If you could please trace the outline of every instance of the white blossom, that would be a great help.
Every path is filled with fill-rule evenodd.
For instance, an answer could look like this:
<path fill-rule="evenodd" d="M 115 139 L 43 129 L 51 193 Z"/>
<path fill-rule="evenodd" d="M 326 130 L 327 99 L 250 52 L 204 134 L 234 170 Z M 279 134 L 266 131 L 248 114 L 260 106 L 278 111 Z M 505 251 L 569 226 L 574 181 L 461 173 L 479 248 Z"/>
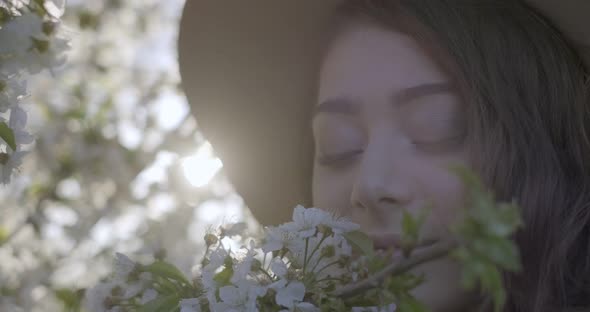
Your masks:
<path fill-rule="evenodd" d="M 125 255 L 121 253 L 116 253 L 115 261 L 114 262 L 114 266 L 115 278 L 122 281 L 126 281 L 131 273 L 134 271 L 137 266 L 137 264 Z"/>
<path fill-rule="evenodd" d="M 66 59 L 64 52 L 69 49 L 68 40 L 60 37 L 62 32 L 60 23 L 57 21 L 52 22 L 54 29 L 53 33 L 47 34 L 43 32 L 43 18 L 32 12 L 26 12 L 22 15 L 14 18 L 3 26 L 0 30 L 0 54 L 3 58 L 2 69 L 3 72 L 22 74 L 35 74 L 45 69 L 50 69 L 62 65 Z"/>
<path fill-rule="evenodd" d="M 322 224 L 328 224 L 332 219 L 331 215 L 327 211 L 315 208 L 307 208 L 307 209 L 300 205 L 294 208 L 293 217 L 293 221 L 284 224 L 282 228 L 290 232 L 297 232 L 301 238 L 305 238 L 310 237 L 314 235 L 316 231 L 318 226 Z"/>
<path fill-rule="evenodd" d="M 256 255 L 257 254 L 254 248 L 253 242 L 251 241 L 250 248 L 247 248 L 247 252 L 244 258 L 239 261 L 234 267 L 234 273 L 232 277 L 231 282 L 235 284 L 241 281 L 246 279 L 251 272 L 252 265 Z"/>
<path fill-rule="evenodd" d="M 329 277 L 335 277 L 329 281 L 337 280 L 346 274 L 359 275 L 355 270 L 358 262 L 351 262 L 352 248 L 342 233 L 356 229 L 358 225 L 343 219 L 335 219 L 325 211 L 313 208 L 307 209 L 297 206 L 293 222 L 275 227 L 266 228 L 266 239 L 262 248 L 266 255 L 270 254 L 270 264 L 265 262 L 261 269 L 266 271 L 253 270 L 253 265 L 259 250 L 253 240 L 249 241 L 248 247 L 243 247 L 236 253 L 219 243 L 208 255 L 206 263 L 200 271 L 200 281 L 204 288 L 204 297 L 180 300 L 180 312 L 201 311 L 200 300 L 207 300 L 210 312 L 253 312 L 259 310 L 258 299 L 266 295 L 269 288 L 273 290 L 275 310 L 283 312 L 320 312 L 319 308 L 306 299 L 307 286 L 321 291 Z M 127 277 L 133 270 L 135 263 L 122 254 L 117 254 L 117 276 Z M 140 303 L 148 303 L 159 295 L 154 289 L 139 290 L 136 285 L 130 284 L 124 293 L 143 294 Z M 384 307 L 371 306 L 351 308 L 356 312 L 393 312 L 396 308 L 395 303 Z M 231 269 L 232 277 L 217 275 L 222 272 L 228 274 Z M 217 283 L 215 276 L 223 278 L 223 283 Z M 225 229 L 232 234 L 232 226 Z M 312 279 L 307 279 L 310 274 L 314 275 Z M 343 262 L 348 259 L 348 263 Z"/>
<path fill-rule="evenodd" d="M 35 50 L 30 51 L 25 59 L 26 61 L 26 68 L 30 74 L 34 74 L 38 73 L 45 69 L 50 69 L 60 67 L 64 64 L 67 58 L 64 52 L 69 49 L 69 41 L 62 38 L 54 38 L 53 40 L 47 41 L 47 51 L 42 52 Z"/>
<path fill-rule="evenodd" d="M 354 307 L 352 308 L 352 312 L 395 312 L 397 307 L 395 304 L 389 304 L 389 305 L 382 307 L 374 307 L 376 306 L 368 307 Z"/>
<path fill-rule="evenodd" d="M 116 282 L 107 282 L 103 283 L 100 283 L 95 286 L 87 291 L 85 297 L 85 308 L 91 312 L 105 312 L 109 310 L 106 304 L 107 300 L 111 295 L 112 292 L 115 287 L 121 287 L 120 283 Z"/>
<path fill-rule="evenodd" d="M 229 254 L 224 248 L 218 248 L 213 251 L 209 257 L 209 263 L 203 267 L 201 274 L 202 279 L 202 283 L 204 287 L 206 292 L 206 296 L 211 306 L 214 306 L 217 302 L 216 292 L 217 288 L 217 284 L 214 279 L 217 270 L 223 266 L 225 261 Z"/>
<path fill-rule="evenodd" d="M 13 131 L 15 138 L 17 146 L 17 151 L 21 150 L 23 144 L 31 144 L 33 141 L 33 136 L 25 130 L 27 122 L 27 114 L 25 110 L 18 106 L 11 107 L 9 122 L 9 126 Z"/>
<path fill-rule="evenodd" d="M 157 298 L 158 294 L 159 293 L 155 290 L 156 289 L 150 288 L 144 291 L 140 300 L 140 304 L 145 304 Z"/>
<path fill-rule="evenodd" d="M 30 74 L 35 74 L 45 69 L 50 69 L 64 63 L 66 58 L 63 52 L 68 48 L 68 41 L 62 38 L 58 38 L 56 34 L 60 33 L 60 24 L 58 20 L 52 21 L 45 21 L 43 17 L 29 10 L 23 10 L 21 14 L 17 14 L 4 24 L 0 26 L 0 112 L 10 111 L 9 128 L 13 131 L 16 147 L 11 153 L 6 152 L 2 154 L 1 167 L 2 165 L 1 182 L 5 184 L 9 183 L 12 175 L 20 167 L 23 157 L 28 153 L 22 150 L 22 145 L 33 143 L 33 137 L 25 130 L 27 119 L 26 112 L 18 104 L 26 93 L 26 81 Z M 53 31 L 46 31 L 50 28 L 46 25 L 53 25 Z"/>
<path fill-rule="evenodd" d="M 305 287 L 303 283 L 295 281 L 292 281 L 284 287 L 277 289 L 277 291 L 275 299 L 278 304 L 284 307 L 289 308 L 294 308 L 297 304 L 302 302 L 304 298 L 305 294 Z"/>
<path fill-rule="evenodd" d="M 292 232 L 288 230 L 283 227 L 266 227 L 266 239 L 261 249 L 266 253 L 286 248 L 292 251 L 302 250 L 304 247 L 304 243 L 298 235 L 298 233 Z"/>
<path fill-rule="evenodd" d="M 14 18 L 5 24 L 0 29 L 0 42 L 3 42 L 0 46 L 0 54 L 17 55 L 27 54 L 27 52 L 33 45 L 31 38 L 40 38 L 44 37 L 42 30 L 42 24 L 43 22 L 40 16 L 32 12 L 27 12 Z"/>
<path fill-rule="evenodd" d="M 325 225 L 328 225 L 332 230 L 335 234 L 341 234 L 349 232 L 358 230 L 360 229 L 360 225 L 350 221 L 344 218 L 338 218 L 336 219 L 331 220 Z"/>
<path fill-rule="evenodd" d="M 288 272 L 288 270 L 287 266 L 284 261 L 281 258 L 277 257 L 273 259 L 272 260 L 271 265 L 270 267 L 273 273 L 277 276 L 281 278 L 285 278 Z"/>
<path fill-rule="evenodd" d="M 288 231 L 297 232 L 301 238 L 305 238 L 313 236 L 316 230 L 319 225 L 325 225 L 331 228 L 334 233 L 340 234 L 360 229 L 360 226 L 343 217 L 337 218 L 327 211 L 316 208 L 306 208 L 300 205 L 294 208 L 293 217 L 293 221 L 283 225 L 283 228 Z"/>
<path fill-rule="evenodd" d="M 6 112 L 9 108 L 13 107 L 18 104 L 20 97 L 26 95 L 26 81 L 18 77 L 5 74 L 0 72 L 0 112 Z M 0 71 L 4 70 L 0 66 Z"/>
<path fill-rule="evenodd" d="M 352 248 L 348 242 L 343 236 L 339 235 L 334 235 L 334 236 L 326 238 L 324 242 L 324 244 L 328 245 L 335 246 L 335 258 L 338 258 L 342 256 L 351 256 L 352 254 Z"/>
<path fill-rule="evenodd" d="M 219 296 L 221 301 L 214 306 L 214 311 L 224 312 L 229 311 L 233 311 L 254 312 L 258 311 L 256 304 L 257 298 L 265 294 L 267 290 L 263 287 L 257 286 L 249 282 L 243 281 L 236 286 L 232 285 L 221 287 L 219 290 Z"/>
<path fill-rule="evenodd" d="M 122 298 L 129 299 L 135 297 L 142 292 L 151 285 L 152 279 L 151 273 L 147 272 L 142 272 L 137 280 L 131 282 L 127 281 Z M 124 281 L 128 278 L 126 277 L 121 281 Z"/>
<path fill-rule="evenodd" d="M 4 185 L 10 182 L 13 172 L 17 171 L 20 166 L 21 166 L 23 157 L 29 152 L 23 151 L 18 151 L 12 153 L 8 155 L 8 159 L 5 163 L 0 165 L 2 169 L 1 177 L 1 181 Z"/>
<path fill-rule="evenodd" d="M 182 299 L 180 302 L 180 312 L 201 312 L 201 308 L 200 303 L 198 298 L 192 298 L 188 299 Z"/>

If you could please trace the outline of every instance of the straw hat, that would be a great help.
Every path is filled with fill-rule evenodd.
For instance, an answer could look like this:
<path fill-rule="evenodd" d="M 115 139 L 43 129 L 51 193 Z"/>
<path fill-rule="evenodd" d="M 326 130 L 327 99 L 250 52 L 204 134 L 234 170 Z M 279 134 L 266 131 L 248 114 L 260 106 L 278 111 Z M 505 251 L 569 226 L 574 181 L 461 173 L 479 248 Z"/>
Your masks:
<path fill-rule="evenodd" d="M 313 146 L 310 123 L 310 111 L 315 100 L 316 71 L 319 65 L 319 57 L 330 14 L 340 0 L 187 0 L 182 17 L 179 40 L 179 60 L 183 86 L 199 126 L 223 162 L 225 171 L 235 188 L 262 224 L 276 224 L 288 220 L 296 203 L 311 206 L 311 182 Z M 586 64 L 590 64 L 590 0 L 526 0 L 556 24 L 580 50 Z"/>

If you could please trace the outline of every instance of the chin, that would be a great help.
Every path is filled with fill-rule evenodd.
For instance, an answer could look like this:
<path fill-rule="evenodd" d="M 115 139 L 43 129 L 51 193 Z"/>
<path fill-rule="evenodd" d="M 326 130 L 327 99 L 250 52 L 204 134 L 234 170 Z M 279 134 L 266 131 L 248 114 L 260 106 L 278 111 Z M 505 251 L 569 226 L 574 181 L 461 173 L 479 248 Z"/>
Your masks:
<path fill-rule="evenodd" d="M 411 292 L 419 301 L 424 303 L 432 312 L 468 312 L 477 311 L 476 308 L 480 302 L 478 292 L 474 291 L 467 291 L 463 289 L 460 283 L 461 273 L 459 264 L 450 259 L 442 259 L 427 263 L 413 269 L 411 272 L 418 275 L 425 274 L 425 281 Z"/>

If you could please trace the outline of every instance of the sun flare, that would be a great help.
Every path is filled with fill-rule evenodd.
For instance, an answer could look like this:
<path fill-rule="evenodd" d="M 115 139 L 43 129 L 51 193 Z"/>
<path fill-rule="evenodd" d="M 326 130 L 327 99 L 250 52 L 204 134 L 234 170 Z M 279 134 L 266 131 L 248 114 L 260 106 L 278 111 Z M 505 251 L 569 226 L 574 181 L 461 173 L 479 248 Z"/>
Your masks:
<path fill-rule="evenodd" d="M 182 164 L 184 176 L 193 187 L 201 187 L 206 186 L 223 166 L 221 160 L 213 155 L 213 151 L 211 145 L 208 143 L 204 143 L 194 155 L 186 157 L 182 160 Z"/>

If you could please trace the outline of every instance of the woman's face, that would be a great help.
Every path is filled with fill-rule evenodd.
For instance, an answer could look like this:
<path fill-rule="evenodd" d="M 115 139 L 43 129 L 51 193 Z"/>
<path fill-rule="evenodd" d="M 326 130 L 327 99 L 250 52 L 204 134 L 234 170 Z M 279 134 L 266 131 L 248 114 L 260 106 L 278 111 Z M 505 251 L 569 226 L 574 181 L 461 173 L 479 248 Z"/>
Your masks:
<path fill-rule="evenodd" d="M 428 204 L 432 204 L 429 217 L 422 228 L 423 239 L 439 239 L 449 235 L 447 229 L 456 217 L 463 202 L 464 188 L 460 180 L 446 168 L 452 164 L 468 164 L 464 143 L 465 125 L 462 103 L 452 87 L 450 79 L 418 45 L 414 40 L 403 34 L 367 25 L 358 24 L 337 36 L 328 50 L 321 70 L 318 101 L 313 121 L 313 129 L 316 145 L 313 184 L 314 206 L 335 211 L 352 219 L 377 240 L 401 233 L 400 225 L 403 209 L 415 215 Z M 425 274 L 426 282 L 415 290 L 414 295 L 431 307 L 433 311 L 461 311 L 470 296 L 460 290 L 460 268 L 449 259 L 429 263 L 417 268 L 412 272 Z"/>

